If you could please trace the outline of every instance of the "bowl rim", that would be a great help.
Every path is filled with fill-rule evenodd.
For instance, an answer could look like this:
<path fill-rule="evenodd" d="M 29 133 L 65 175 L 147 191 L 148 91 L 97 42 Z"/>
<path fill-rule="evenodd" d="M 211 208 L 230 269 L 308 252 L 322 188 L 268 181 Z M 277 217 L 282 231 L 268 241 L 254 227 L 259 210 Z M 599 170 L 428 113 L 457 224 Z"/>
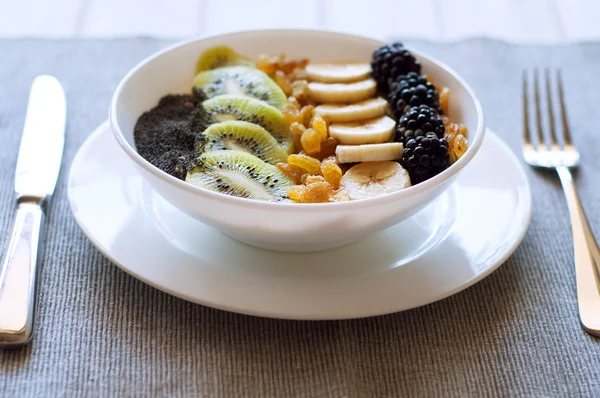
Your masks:
<path fill-rule="evenodd" d="M 474 104 L 477 116 L 477 126 L 473 141 L 469 140 L 469 145 L 464 155 L 447 169 L 435 176 L 425 181 L 402 190 L 367 199 L 343 202 L 307 203 L 272 202 L 232 196 L 208 190 L 191 184 L 172 176 L 153 165 L 141 156 L 126 140 L 119 126 L 117 119 L 117 104 L 124 87 L 130 79 L 134 75 L 145 65 L 169 52 L 188 45 L 205 40 L 247 34 L 261 34 L 294 33 L 298 34 L 313 33 L 339 36 L 371 42 L 375 45 L 379 46 L 387 44 L 382 40 L 365 36 L 330 30 L 316 29 L 250 29 L 212 35 L 204 35 L 177 42 L 158 51 L 145 58 L 136 65 L 122 78 L 113 94 L 109 110 L 109 118 L 112 132 L 118 143 L 128 156 L 139 166 L 157 178 L 175 187 L 197 195 L 201 197 L 206 196 L 210 199 L 226 201 L 259 209 L 264 209 L 277 207 L 294 211 L 303 211 L 308 208 L 318 211 L 332 211 L 334 207 L 347 209 L 377 205 L 391 202 L 423 192 L 433 188 L 454 176 L 464 168 L 473 158 L 481 146 L 485 133 L 485 121 L 481 104 L 471 88 L 462 77 L 444 63 L 409 46 L 406 46 L 411 52 L 439 66 L 452 76 L 467 92 Z"/>

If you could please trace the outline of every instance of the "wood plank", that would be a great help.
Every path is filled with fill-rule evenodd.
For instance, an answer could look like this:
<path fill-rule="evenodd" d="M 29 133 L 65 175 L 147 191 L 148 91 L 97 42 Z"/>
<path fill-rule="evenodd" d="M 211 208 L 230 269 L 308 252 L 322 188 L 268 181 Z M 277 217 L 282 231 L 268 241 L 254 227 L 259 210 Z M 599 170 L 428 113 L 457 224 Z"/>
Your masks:
<path fill-rule="evenodd" d="M 174 38 L 194 36 L 200 33 L 200 19 L 202 2 L 191 0 L 173 0 L 169 1 L 157 0 L 87 0 L 91 1 L 81 23 L 81 36 L 87 36 L 106 37 L 147 35 L 152 36 Z"/>
<path fill-rule="evenodd" d="M 479 0 L 456 0 L 450 1 L 436 0 L 441 22 L 442 31 L 441 38 L 447 40 L 455 40 L 470 37 L 482 36 L 521 42 L 548 42 L 560 40 L 562 35 L 551 3 L 545 0 L 512 0 L 483 2 Z"/>
<path fill-rule="evenodd" d="M 205 34 L 216 34 L 251 29 L 280 28 L 316 28 L 319 24 L 318 14 L 319 6 L 319 0 L 302 0 L 298 1 L 264 0 L 257 1 L 235 0 L 206 0 L 205 12 L 203 20 Z"/>
<path fill-rule="evenodd" d="M 435 39 L 439 37 L 439 27 L 436 20 L 433 0 L 416 1 L 412 0 L 371 0 L 367 2 L 361 1 L 333 0 L 324 0 L 326 24 L 328 28 L 344 32 L 363 35 L 378 38 L 383 40 L 409 38 L 418 38 Z"/>
<path fill-rule="evenodd" d="M 33 1 L 7 0 L 0 0 L 0 36 L 5 37 L 45 37 L 49 38 L 68 37 L 73 36 L 76 32 L 77 20 L 85 0 L 61 0 L 45 1 L 41 0 Z"/>
<path fill-rule="evenodd" d="M 600 23 L 597 21 L 600 14 L 600 2 L 596 0 L 555 0 L 554 5 L 566 40 L 574 41 L 579 40 L 596 40 L 600 39 Z"/>

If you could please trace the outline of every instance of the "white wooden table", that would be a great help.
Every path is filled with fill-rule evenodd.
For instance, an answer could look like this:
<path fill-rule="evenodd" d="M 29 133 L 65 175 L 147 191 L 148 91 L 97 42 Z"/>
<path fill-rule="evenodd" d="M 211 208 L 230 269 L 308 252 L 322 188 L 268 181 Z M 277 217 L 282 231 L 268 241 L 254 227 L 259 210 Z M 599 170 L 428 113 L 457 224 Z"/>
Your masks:
<path fill-rule="evenodd" d="M 395 37 L 452 40 L 471 37 L 491 37 L 515 42 L 544 43 L 600 39 L 600 0 L 293 0 L 28 0 L 0 0 L 0 37 L 116 37 L 145 35 L 159 37 L 176 38 L 255 28 L 325 28 L 383 38 Z"/>

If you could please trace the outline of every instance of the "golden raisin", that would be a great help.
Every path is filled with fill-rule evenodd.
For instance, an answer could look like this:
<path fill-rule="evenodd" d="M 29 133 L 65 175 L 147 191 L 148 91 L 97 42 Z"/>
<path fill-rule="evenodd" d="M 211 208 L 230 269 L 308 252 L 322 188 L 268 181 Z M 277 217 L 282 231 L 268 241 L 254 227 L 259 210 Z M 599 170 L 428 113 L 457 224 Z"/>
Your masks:
<path fill-rule="evenodd" d="M 298 154 L 293 154 L 288 156 L 288 163 L 296 166 L 300 168 L 306 172 L 310 174 L 317 175 L 320 171 L 320 162 L 319 160 L 306 155 Z"/>
<path fill-rule="evenodd" d="M 293 122 L 290 126 L 290 132 L 291 132 L 294 144 L 294 147 L 296 151 L 301 149 L 302 147 L 301 138 L 303 134 L 306 129 L 303 124 L 302 124 L 298 122 Z"/>
<path fill-rule="evenodd" d="M 306 188 L 304 185 L 294 185 L 289 187 L 287 193 L 290 199 L 296 202 L 300 202 L 300 199 L 302 194 Z"/>
<path fill-rule="evenodd" d="M 277 56 L 273 56 L 274 58 L 277 57 L 277 66 L 278 70 L 281 70 L 286 61 L 286 57 L 285 53 L 281 53 Z"/>
<path fill-rule="evenodd" d="M 311 127 L 316 130 L 321 134 L 321 141 L 325 141 L 327 139 L 328 135 L 328 130 L 326 121 L 322 118 L 322 116 L 316 113 L 315 113 L 312 118 L 311 122 L 310 123 L 310 127 Z"/>
<path fill-rule="evenodd" d="M 300 201 L 303 203 L 319 203 L 328 202 L 329 200 L 331 189 L 330 185 L 326 182 L 315 182 L 315 183 L 308 185 L 304 191 L 300 195 Z"/>
<path fill-rule="evenodd" d="M 460 124 L 459 127 L 459 133 L 463 135 L 464 137 L 468 137 L 468 130 L 466 126 L 462 124 Z"/>
<path fill-rule="evenodd" d="M 287 102 L 289 103 L 299 110 L 301 109 L 301 106 L 295 97 L 291 96 L 289 96 Z"/>
<path fill-rule="evenodd" d="M 287 60 L 285 54 L 282 53 L 278 55 L 273 55 L 263 54 L 259 56 L 256 63 L 256 67 L 266 73 L 271 75 L 277 71 L 281 71 L 285 74 L 292 74 L 296 69 L 303 70 L 307 65 L 309 60 L 306 58 L 295 60 Z"/>
<path fill-rule="evenodd" d="M 332 137 L 330 137 L 321 143 L 321 149 L 319 153 L 312 156 L 319 159 L 323 159 L 330 156 L 334 155 L 338 143 L 336 139 Z"/>
<path fill-rule="evenodd" d="M 444 137 L 450 145 L 457 135 L 462 135 L 465 137 L 469 136 L 468 135 L 468 130 L 465 125 L 461 124 L 460 125 L 455 123 L 448 123 L 446 126 Z"/>
<path fill-rule="evenodd" d="M 337 202 L 343 202 L 348 201 L 350 200 L 347 192 L 343 189 L 340 189 L 336 191 L 332 191 L 332 194 L 330 198 L 330 201 Z"/>
<path fill-rule="evenodd" d="M 321 148 L 321 137 L 320 133 L 316 130 L 312 128 L 308 128 L 302 133 L 301 140 L 302 147 L 307 154 L 311 155 L 320 152 Z"/>
<path fill-rule="evenodd" d="M 283 71 L 279 70 L 278 69 L 275 73 L 274 77 L 274 81 L 278 84 L 287 96 L 291 95 L 292 89 L 292 88 L 291 84 Z"/>
<path fill-rule="evenodd" d="M 302 122 L 306 127 L 310 127 L 310 123 L 314 115 L 315 108 L 311 105 L 307 105 L 302 107 L 300 111 L 302 118 Z"/>
<path fill-rule="evenodd" d="M 299 167 L 286 163 L 277 163 L 275 166 L 287 176 L 293 180 L 296 184 L 300 184 L 301 182 L 301 178 L 304 173 Z"/>
<path fill-rule="evenodd" d="M 468 147 L 468 141 L 465 136 L 461 134 L 457 134 L 452 143 L 449 147 L 449 152 L 451 163 L 453 163 L 462 157 L 466 151 Z"/>
<path fill-rule="evenodd" d="M 448 123 L 446 125 L 444 137 L 446 141 L 450 144 L 454 138 L 458 133 L 459 126 L 457 124 L 453 123 Z"/>
<path fill-rule="evenodd" d="M 468 147 L 468 141 L 466 137 L 467 132 L 466 126 L 453 123 L 449 123 L 446 128 L 444 137 L 448 144 L 448 150 L 451 164 L 455 162 L 463 156 L 466 151 Z"/>
<path fill-rule="evenodd" d="M 268 74 L 274 73 L 277 69 L 279 60 L 279 56 L 272 56 L 265 54 L 261 54 L 258 58 L 256 62 L 256 68 Z"/>
<path fill-rule="evenodd" d="M 282 109 L 283 114 L 287 121 L 291 124 L 295 122 L 302 123 L 303 121 L 303 116 L 300 112 L 300 107 L 296 105 L 297 103 L 294 98 L 294 102 L 289 100 L 284 105 Z M 290 97 L 291 100 L 294 97 Z"/>
<path fill-rule="evenodd" d="M 300 80 L 306 80 L 308 79 L 308 75 L 306 72 L 304 68 L 305 66 L 301 67 L 295 67 L 291 73 L 287 75 L 291 81 Z"/>
<path fill-rule="evenodd" d="M 289 74 L 293 72 L 296 68 L 300 68 L 301 69 L 305 68 L 308 63 L 308 59 L 306 58 L 295 60 L 286 61 L 284 55 L 282 54 L 281 60 L 278 66 L 278 68 L 284 72 L 284 73 Z"/>
<path fill-rule="evenodd" d="M 308 185 L 319 182 L 327 182 L 325 178 L 323 176 L 317 175 L 315 176 L 311 175 L 307 175 L 304 179 L 303 183 L 306 185 Z"/>
<path fill-rule="evenodd" d="M 440 93 L 439 98 L 439 103 L 441 108 L 446 115 L 448 114 L 448 111 L 450 91 L 447 87 L 444 87 Z"/>
<path fill-rule="evenodd" d="M 307 80 L 297 80 L 292 83 L 292 95 L 302 104 L 307 102 L 309 97 L 308 84 Z"/>
<path fill-rule="evenodd" d="M 338 189 L 342 175 L 343 174 L 341 169 L 338 165 L 336 161 L 335 157 L 329 157 L 322 161 L 321 166 L 321 172 L 325 179 L 334 189 Z"/>

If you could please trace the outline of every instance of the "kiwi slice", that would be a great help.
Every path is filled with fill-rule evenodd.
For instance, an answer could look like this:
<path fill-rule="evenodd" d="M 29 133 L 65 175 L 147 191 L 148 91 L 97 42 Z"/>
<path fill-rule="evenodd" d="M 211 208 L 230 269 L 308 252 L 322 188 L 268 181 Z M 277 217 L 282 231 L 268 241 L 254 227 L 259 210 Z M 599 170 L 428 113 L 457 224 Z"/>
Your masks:
<path fill-rule="evenodd" d="M 245 66 L 233 66 L 220 68 L 199 73 L 195 78 L 193 85 L 204 92 L 208 98 L 214 97 L 223 94 L 237 94 L 246 95 L 264 101 L 281 110 L 288 99 L 282 89 L 265 73 L 257 69 Z"/>
<path fill-rule="evenodd" d="M 286 152 L 291 153 L 293 149 L 293 140 L 290 132 L 289 125 L 282 112 L 264 102 L 257 99 L 241 95 L 236 95 L 226 94 L 211 98 L 203 102 L 203 106 L 206 111 L 209 124 L 233 120 L 240 120 L 256 124 L 264 128 L 278 141 L 280 145 Z"/>
<path fill-rule="evenodd" d="M 272 137 L 270 133 L 260 126 L 255 124 L 243 121 L 227 121 L 214 124 L 203 132 L 204 138 L 204 143 L 197 148 L 200 152 L 204 152 L 220 150 L 233 150 L 244 151 L 252 154 L 267 163 L 274 164 L 281 162 L 286 162 L 288 153 L 279 146 L 277 141 Z"/>
<path fill-rule="evenodd" d="M 218 68 L 226 66 L 239 65 L 244 65 L 253 67 L 254 63 L 249 59 L 241 55 L 237 54 L 234 50 L 227 46 L 215 46 L 204 51 L 198 59 L 196 65 L 196 74 L 204 71 Z"/>
<path fill-rule="evenodd" d="M 224 150 L 205 152 L 196 161 L 196 166 L 187 173 L 186 182 L 207 189 L 229 195 L 265 201 L 288 201 L 287 193 L 288 187 L 295 184 L 277 168 L 264 162 L 255 156 L 244 151 Z"/>

